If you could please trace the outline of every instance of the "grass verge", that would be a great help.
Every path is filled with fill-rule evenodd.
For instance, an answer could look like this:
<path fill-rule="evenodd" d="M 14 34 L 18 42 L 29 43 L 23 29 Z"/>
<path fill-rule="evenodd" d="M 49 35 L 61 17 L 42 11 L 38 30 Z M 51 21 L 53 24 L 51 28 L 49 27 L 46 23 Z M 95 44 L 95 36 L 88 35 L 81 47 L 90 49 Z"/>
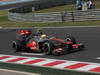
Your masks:
<path fill-rule="evenodd" d="M 0 10 L 0 16 L 3 16 L 8 14 L 7 10 Z"/>

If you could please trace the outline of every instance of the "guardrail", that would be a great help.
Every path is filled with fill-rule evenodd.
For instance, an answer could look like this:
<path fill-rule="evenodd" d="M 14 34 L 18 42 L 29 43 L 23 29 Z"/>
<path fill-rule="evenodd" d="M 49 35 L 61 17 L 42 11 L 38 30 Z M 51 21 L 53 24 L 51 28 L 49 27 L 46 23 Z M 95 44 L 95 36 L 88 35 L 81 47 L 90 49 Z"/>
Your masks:
<path fill-rule="evenodd" d="M 69 12 L 65 11 L 59 12 L 43 13 L 28 13 L 24 14 L 18 13 L 13 13 L 9 12 L 8 15 L 8 19 L 14 21 L 25 21 L 40 22 L 61 22 L 74 21 L 72 22 L 77 21 L 87 21 L 100 20 L 100 9 L 92 9 L 94 10 L 82 11 L 67 11 Z"/>

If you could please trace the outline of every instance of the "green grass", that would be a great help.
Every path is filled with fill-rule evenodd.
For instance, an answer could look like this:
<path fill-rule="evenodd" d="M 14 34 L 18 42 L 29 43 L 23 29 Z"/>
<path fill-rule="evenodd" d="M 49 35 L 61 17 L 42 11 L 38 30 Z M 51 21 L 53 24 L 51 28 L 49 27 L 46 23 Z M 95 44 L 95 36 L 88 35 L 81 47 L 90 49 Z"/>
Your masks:
<path fill-rule="evenodd" d="M 44 10 L 35 11 L 36 13 L 40 13 L 53 12 L 66 11 L 71 11 L 75 9 L 76 8 L 72 8 L 75 7 L 71 4 L 72 5 L 67 5 L 59 6 L 51 8 L 43 9 Z"/>
<path fill-rule="evenodd" d="M 95 7 L 98 8 L 100 8 L 100 0 L 93 2 L 95 3 Z"/>
<path fill-rule="evenodd" d="M 7 10 L 0 10 L 0 16 L 3 16 L 8 14 Z"/>

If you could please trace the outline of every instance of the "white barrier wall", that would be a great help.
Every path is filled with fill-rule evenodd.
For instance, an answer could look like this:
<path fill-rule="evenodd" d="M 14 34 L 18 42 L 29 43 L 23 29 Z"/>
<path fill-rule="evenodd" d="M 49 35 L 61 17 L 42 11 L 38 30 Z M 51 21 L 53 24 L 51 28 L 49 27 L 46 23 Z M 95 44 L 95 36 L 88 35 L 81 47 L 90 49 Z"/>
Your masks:
<path fill-rule="evenodd" d="M 71 12 L 73 11 L 65 12 L 66 11 L 58 12 L 44 13 L 27 13 L 23 14 L 19 13 L 10 13 L 12 12 L 8 13 L 8 19 L 14 21 L 25 21 L 40 22 L 59 22 L 74 21 L 86 21 L 91 20 L 89 21 L 94 20 L 100 20 L 100 9 L 96 10 L 98 9 L 93 9 L 95 10 L 83 11 L 77 11 Z"/>

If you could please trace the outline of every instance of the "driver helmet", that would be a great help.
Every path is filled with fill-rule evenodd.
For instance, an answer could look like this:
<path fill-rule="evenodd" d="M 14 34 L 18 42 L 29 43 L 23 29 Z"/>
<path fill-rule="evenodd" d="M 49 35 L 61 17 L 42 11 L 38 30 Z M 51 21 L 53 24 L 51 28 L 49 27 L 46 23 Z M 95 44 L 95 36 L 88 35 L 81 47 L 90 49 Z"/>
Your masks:
<path fill-rule="evenodd" d="M 47 35 L 43 34 L 42 36 L 41 34 L 41 38 L 47 38 Z"/>
<path fill-rule="evenodd" d="M 69 38 L 65 39 L 69 42 L 71 42 L 71 39 Z"/>

